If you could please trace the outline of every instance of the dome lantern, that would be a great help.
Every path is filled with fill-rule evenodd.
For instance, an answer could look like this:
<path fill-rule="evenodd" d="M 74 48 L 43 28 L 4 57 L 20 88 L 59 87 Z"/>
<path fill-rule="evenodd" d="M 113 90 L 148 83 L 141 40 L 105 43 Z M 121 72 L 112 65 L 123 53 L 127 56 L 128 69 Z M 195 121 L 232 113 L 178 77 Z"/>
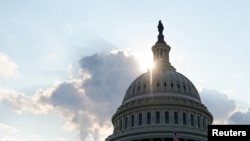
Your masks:
<path fill-rule="evenodd" d="M 158 33 L 159 31 L 158 39 L 156 43 L 152 48 L 153 55 L 154 57 L 154 61 L 156 68 L 166 68 L 170 69 L 175 70 L 175 69 L 171 64 L 169 60 L 169 54 L 171 47 L 164 41 L 164 37 L 163 33 L 164 27 L 161 21 L 162 20 L 159 20 L 158 27 Z"/>

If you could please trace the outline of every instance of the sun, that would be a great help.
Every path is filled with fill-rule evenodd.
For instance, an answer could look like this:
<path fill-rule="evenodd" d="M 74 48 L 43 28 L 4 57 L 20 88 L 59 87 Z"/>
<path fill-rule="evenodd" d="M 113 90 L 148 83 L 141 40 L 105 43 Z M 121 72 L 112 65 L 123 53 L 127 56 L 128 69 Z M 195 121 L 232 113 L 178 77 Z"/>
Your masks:
<path fill-rule="evenodd" d="M 145 72 L 146 71 L 153 68 L 154 66 L 153 57 L 152 53 L 142 52 L 135 52 L 133 53 L 138 62 L 140 66 L 141 71 Z"/>

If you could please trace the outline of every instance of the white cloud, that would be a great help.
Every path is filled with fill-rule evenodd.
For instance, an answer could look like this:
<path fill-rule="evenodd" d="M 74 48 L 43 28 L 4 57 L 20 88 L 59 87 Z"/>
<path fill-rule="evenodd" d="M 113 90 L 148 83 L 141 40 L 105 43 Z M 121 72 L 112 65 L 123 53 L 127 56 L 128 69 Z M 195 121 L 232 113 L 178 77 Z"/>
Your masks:
<path fill-rule="evenodd" d="M 235 94 L 235 90 L 232 89 L 229 89 L 221 91 L 221 93 L 225 94 L 229 97 L 227 98 L 234 99 L 232 98 L 238 96 Z"/>
<path fill-rule="evenodd" d="M 95 54 L 91 56 L 86 57 L 80 60 L 81 69 L 82 79 L 82 83 L 77 89 L 82 91 L 70 90 L 70 96 L 73 96 L 74 98 L 81 99 L 81 101 L 74 100 L 74 111 L 73 118 L 70 123 L 75 123 L 76 127 L 80 129 L 80 139 L 83 140 L 87 139 L 95 141 L 104 140 L 104 138 L 112 132 L 112 128 L 110 120 L 116 109 L 121 103 L 123 97 L 128 86 L 132 81 L 139 73 L 138 65 L 134 57 L 129 55 L 126 51 L 120 51 L 110 53 L 104 54 Z M 66 85 L 61 88 L 71 89 L 71 87 Z M 61 103 L 65 103 L 62 105 L 68 105 L 63 101 L 66 99 L 62 99 Z M 71 92 L 75 91 L 75 95 Z M 57 95 L 57 93 L 53 93 L 53 95 Z M 54 105 L 56 101 L 52 101 Z M 62 91 L 66 92 L 65 90 Z"/>
<path fill-rule="evenodd" d="M 10 133 L 14 132 L 17 132 L 17 129 L 9 125 L 2 123 L 0 123 L 0 130 L 1 130 L 8 132 L 12 132 Z"/>
<path fill-rule="evenodd" d="M 200 93 L 201 98 L 203 103 L 207 106 L 209 111 L 213 114 L 214 118 L 213 124 L 228 124 L 229 122 L 229 118 L 236 109 L 236 104 L 234 100 L 229 98 L 226 94 L 219 92 L 216 90 L 202 89 L 202 90 Z"/>
<path fill-rule="evenodd" d="M 116 109 L 121 103 L 123 97 L 128 86 L 139 73 L 138 65 L 133 56 L 128 56 L 124 50 L 105 54 L 96 54 L 82 58 L 80 61 L 81 68 L 79 72 L 80 78 L 73 78 L 70 80 L 64 81 L 59 84 L 50 91 L 46 94 L 41 90 L 35 94 L 38 98 L 40 104 L 53 107 L 53 111 L 56 111 L 66 122 L 63 128 L 66 130 L 72 130 L 76 129 L 80 132 L 79 137 L 81 141 L 85 140 L 96 141 L 102 140 L 110 134 L 111 134 L 113 128 L 110 120 Z"/>
<path fill-rule="evenodd" d="M 0 101 L 4 102 L 5 103 L 11 107 L 13 111 L 18 112 L 16 113 L 28 112 L 37 113 L 35 114 L 42 113 L 47 113 L 48 110 L 52 108 L 51 107 L 47 105 L 42 105 L 42 104 L 38 102 L 38 98 L 37 95 L 30 96 L 26 96 L 25 94 L 17 92 L 13 90 L 7 89 L 0 89 Z M 47 91 L 51 91 L 52 90 L 47 90 L 45 91 L 43 91 L 43 93 L 47 94 Z M 39 94 L 39 91 L 38 92 Z"/>
<path fill-rule="evenodd" d="M 236 102 L 233 98 L 232 100 L 229 94 L 232 92 L 234 92 L 233 90 L 223 91 L 225 92 L 220 92 L 216 90 L 202 89 L 202 90 L 200 93 L 201 99 L 202 97 L 202 102 L 207 106 L 208 110 L 212 113 L 214 117 L 214 121 L 213 124 L 249 124 L 250 122 L 250 109 L 249 107 L 248 111 L 239 111 L 241 110 L 237 108 Z"/>
<path fill-rule="evenodd" d="M 0 52 L 0 77 L 10 77 L 15 76 L 19 74 L 18 69 L 18 67 L 16 63 L 10 60 L 8 56 L 5 54 Z"/>
<path fill-rule="evenodd" d="M 46 89 L 38 89 L 34 95 L 28 96 L 22 93 L 7 89 L 0 89 L 0 101 L 1 101 L 9 105 L 14 111 L 19 113 L 28 112 L 39 114 L 42 113 L 46 113 L 51 110 L 59 114 L 65 121 L 65 125 L 63 128 L 66 130 L 79 130 L 79 140 L 84 141 L 86 137 L 94 141 L 104 140 L 104 138 L 111 134 L 113 128 L 110 120 L 116 109 L 121 103 L 123 97 L 128 86 L 139 73 L 138 65 L 133 56 L 128 56 L 126 51 L 118 51 L 105 54 L 96 54 L 85 57 L 80 61 L 81 68 L 79 72 L 79 77 L 60 82 L 56 82 L 54 86 Z"/>
<path fill-rule="evenodd" d="M 248 111 L 244 112 L 240 111 L 236 112 L 233 114 L 232 115 L 230 118 L 230 122 L 234 124 L 249 124 L 250 122 L 250 109 L 249 107 Z"/>

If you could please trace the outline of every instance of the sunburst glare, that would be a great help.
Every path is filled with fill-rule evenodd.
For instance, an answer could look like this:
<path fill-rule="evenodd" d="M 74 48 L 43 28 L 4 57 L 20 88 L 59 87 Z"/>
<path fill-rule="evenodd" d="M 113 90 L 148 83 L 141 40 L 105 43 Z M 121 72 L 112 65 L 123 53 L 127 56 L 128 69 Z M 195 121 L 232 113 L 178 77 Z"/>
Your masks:
<path fill-rule="evenodd" d="M 153 57 L 152 53 L 142 52 L 135 52 L 133 53 L 137 60 L 140 66 L 141 71 L 145 72 L 146 71 L 153 68 L 154 66 Z"/>

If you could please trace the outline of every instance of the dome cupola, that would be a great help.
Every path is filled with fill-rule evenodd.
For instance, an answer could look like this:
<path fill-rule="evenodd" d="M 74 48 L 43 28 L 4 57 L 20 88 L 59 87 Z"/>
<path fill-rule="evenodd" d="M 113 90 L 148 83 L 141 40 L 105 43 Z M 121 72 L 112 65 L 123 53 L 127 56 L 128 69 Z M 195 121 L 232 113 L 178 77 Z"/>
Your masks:
<path fill-rule="evenodd" d="M 173 66 L 172 68 L 170 61 L 169 60 L 169 54 L 171 47 L 164 41 L 164 37 L 163 33 L 164 27 L 161 21 L 161 19 L 158 24 L 158 33 L 159 31 L 158 39 L 156 43 L 152 48 L 152 50 L 154 58 L 154 62 L 157 67 L 167 67 L 169 69 L 175 70 Z"/>

